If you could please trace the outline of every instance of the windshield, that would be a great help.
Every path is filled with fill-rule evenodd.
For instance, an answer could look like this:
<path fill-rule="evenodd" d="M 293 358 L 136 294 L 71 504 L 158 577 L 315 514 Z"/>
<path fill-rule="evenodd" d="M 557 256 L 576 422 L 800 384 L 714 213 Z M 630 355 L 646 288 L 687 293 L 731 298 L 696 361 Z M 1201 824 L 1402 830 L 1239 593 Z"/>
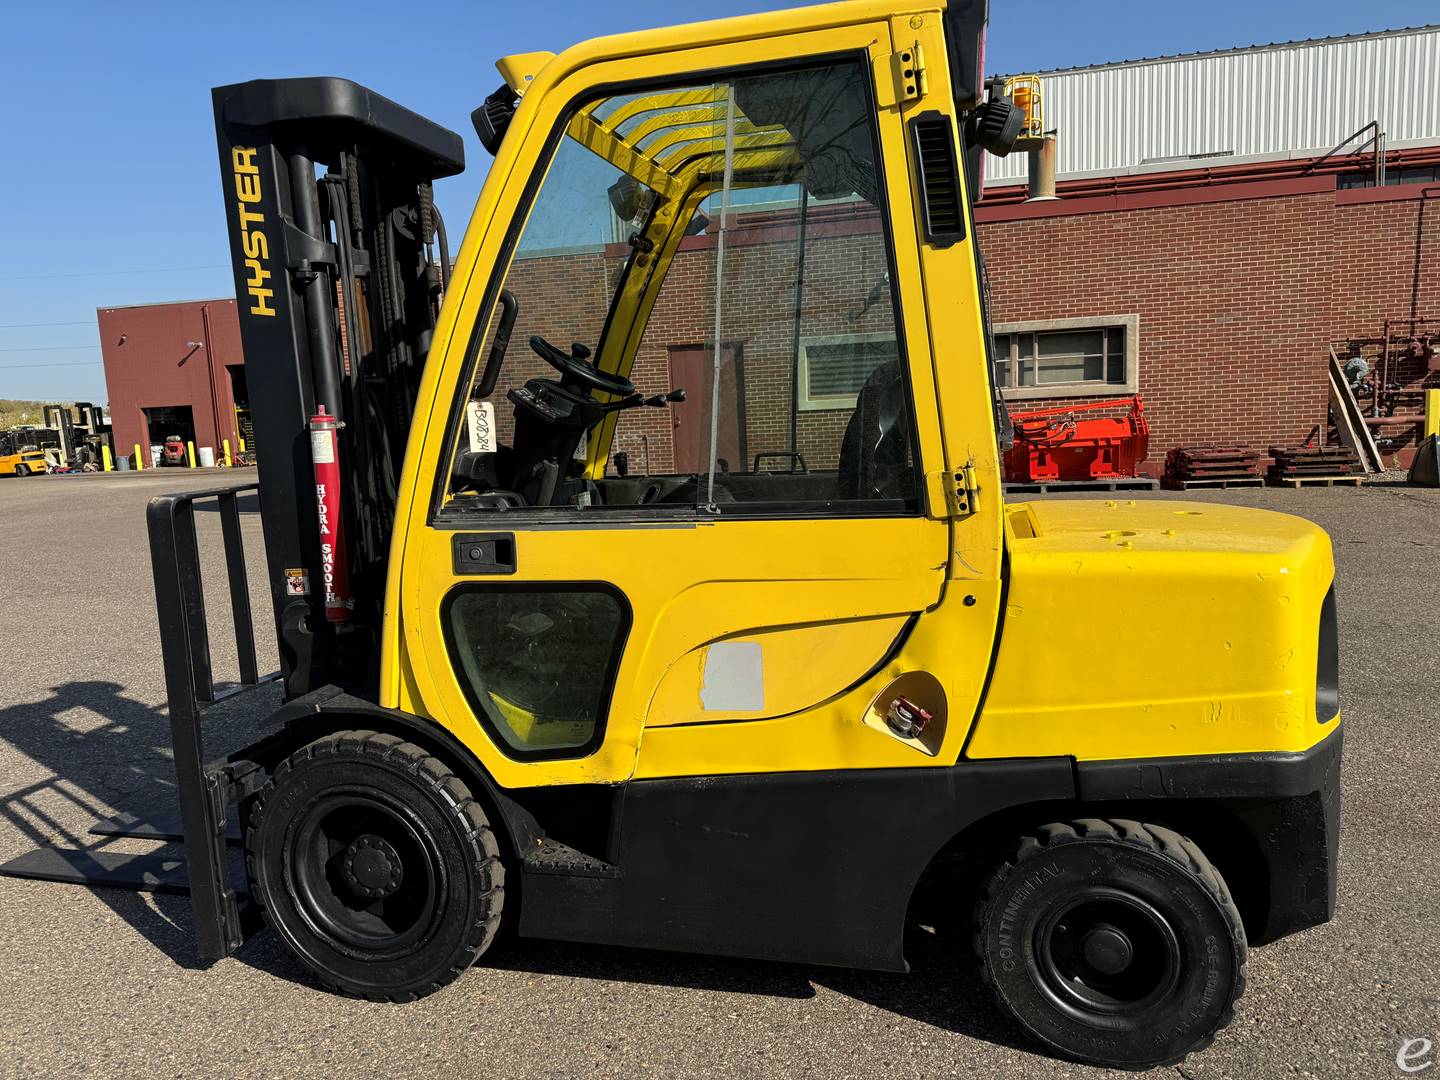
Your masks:
<path fill-rule="evenodd" d="M 839 507 L 909 513 L 918 505 L 911 422 L 880 189 L 875 116 L 859 64 L 839 62 L 614 96 L 581 105 L 565 124 L 504 278 L 508 310 L 515 319 L 502 367 L 477 362 L 465 415 L 468 430 L 456 447 L 450 491 L 476 506 L 606 509 L 689 507 L 716 515 L 760 504 L 824 513 Z M 486 366 L 501 373 L 493 385 L 482 377 Z"/>
<path fill-rule="evenodd" d="M 531 274 L 523 264 L 534 261 L 545 268 L 543 276 L 552 279 L 559 288 L 589 302 L 572 306 L 572 312 L 583 315 L 581 323 L 570 322 L 564 341 L 581 340 L 593 346 L 599 342 L 611 296 L 622 283 L 638 252 L 628 241 L 642 227 L 654 207 L 657 193 L 567 135 L 563 138 L 516 249 L 514 278 Z"/>

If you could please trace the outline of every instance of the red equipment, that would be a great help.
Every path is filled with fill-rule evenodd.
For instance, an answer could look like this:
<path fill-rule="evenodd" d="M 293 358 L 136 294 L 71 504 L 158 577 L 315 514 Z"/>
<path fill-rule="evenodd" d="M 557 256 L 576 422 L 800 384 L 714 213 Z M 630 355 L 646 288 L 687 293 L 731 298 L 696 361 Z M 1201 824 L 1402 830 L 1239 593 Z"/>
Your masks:
<path fill-rule="evenodd" d="M 1139 462 L 1147 456 L 1149 428 L 1140 396 L 1092 402 L 1010 413 L 1016 442 L 1003 458 L 1006 482 L 1027 483 L 1062 481 L 1084 481 L 1107 478 L 1136 476 Z M 1128 407 L 1127 415 L 1078 419 L 1075 414 Z"/>
<path fill-rule="evenodd" d="M 350 621 L 352 601 L 350 595 L 344 534 L 340 468 L 338 458 L 338 425 L 335 417 L 327 413 L 324 405 L 320 404 L 309 422 L 320 537 L 325 610 L 328 621 L 337 623 Z"/>

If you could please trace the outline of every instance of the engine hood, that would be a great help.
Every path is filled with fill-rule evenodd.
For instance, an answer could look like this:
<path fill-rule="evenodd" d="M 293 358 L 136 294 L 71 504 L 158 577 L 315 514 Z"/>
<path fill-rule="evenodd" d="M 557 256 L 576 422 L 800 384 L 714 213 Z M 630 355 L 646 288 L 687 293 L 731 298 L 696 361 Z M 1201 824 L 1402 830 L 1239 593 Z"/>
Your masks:
<path fill-rule="evenodd" d="M 1050 500 L 1008 507 L 1009 520 L 1016 537 L 1034 540 L 1023 549 L 1027 558 L 1043 558 L 1046 554 L 1115 557 L 1123 561 L 1138 552 L 1149 556 L 1194 553 L 1305 560 L 1317 543 L 1329 553 L 1329 537 L 1312 522 L 1287 514 L 1252 508 L 1176 500 L 1123 500 L 1091 501 Z"/>
<path fill-rule="evenodd" d="M 1206 503 L 1161 500 L 1045 501 L 1007 507 L 1008 587 L 992 684 L 966 754 L 973 757 L 1060 755 L 1097 759 L 1303 750 L 1333 730 L 1331 709 L 1317 703 L 1321 626 L 1334 573 L 1329 537 L 1314 523 L 1276 512 Z"/>

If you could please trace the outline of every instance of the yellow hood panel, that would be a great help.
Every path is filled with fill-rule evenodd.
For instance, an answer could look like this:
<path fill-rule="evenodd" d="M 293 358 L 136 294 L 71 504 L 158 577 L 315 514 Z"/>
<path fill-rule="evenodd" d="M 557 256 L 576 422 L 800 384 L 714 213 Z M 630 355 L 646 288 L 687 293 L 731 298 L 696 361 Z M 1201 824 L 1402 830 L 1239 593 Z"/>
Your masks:
<path fill-rule="evenodd" d="M 1012 512 L 1023 512 L 1031 519 L 1035 536 L 1025 552 L 1032 557 L 1042 554 L 1112 554 L 1136 551 L 1152 553 L 1195 552 L 1266 556 L 1289 555 L 1299 557 L 1318 541 L 1328 546 L 1328 537 L 1312 523 L 1285 513 L 1219 504 L 1164 500 L 1048 500 L 1009 507 Z"/>
<path fill-rule="evenodd" d="M 1001 641 L 991 688 L 967 753 L 971 757 L 1070 755 L 1083 760 L 1305 749 L 1334 729 L 1315 720 L 1315 697 L 1320 609 L 1334 578 L 1329 537 L 1314 524 L 1285 514 L 1223 505 L 1160 500 L 1044 501 L 1009 508 L 1010 571 Z"/>

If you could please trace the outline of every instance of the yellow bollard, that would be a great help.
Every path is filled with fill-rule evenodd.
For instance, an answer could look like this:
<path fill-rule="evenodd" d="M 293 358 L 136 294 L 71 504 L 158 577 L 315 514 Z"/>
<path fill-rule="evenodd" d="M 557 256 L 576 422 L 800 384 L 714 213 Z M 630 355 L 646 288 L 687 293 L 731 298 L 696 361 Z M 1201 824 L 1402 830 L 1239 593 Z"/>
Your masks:
<path fill-rule="evenodd" d="M 196 468 L 196 458 L 195 447 L 192 440 L 186 443 L 187 448 L 188 462 L 190 468 Z"/>
<path fill-rule="evenodd" d="M 1440 436 L 1440 389 L 1427 389 L 1425 393 L 1425 436 L 1433 435 Z"/>
<path fill-rule="evenodd" d="M 223 463 L 227 468 L 232 466 L 232 462 L 230 446 L 228 438 L 222 440 Z"/>
<path fill-rule="evenodd" d="M 101 448 L 103 468 L 104 473 L 114 471 L 114 463 L 112 454 L 110 448 L 107 444 L 102 443 Z"/>
<path fill-rule="evenodd" d="M 246 442 L 243 436 L 238 438 L 238 442 L 239 452 L 242 454 L 246 452 Z"/>
<path fill-rule="evenodd" d="M 144 460 L 141 453 L 141 448 L 139 444 L 134 444 L 135 467 L 137 471 L 145 469 Z"/>

